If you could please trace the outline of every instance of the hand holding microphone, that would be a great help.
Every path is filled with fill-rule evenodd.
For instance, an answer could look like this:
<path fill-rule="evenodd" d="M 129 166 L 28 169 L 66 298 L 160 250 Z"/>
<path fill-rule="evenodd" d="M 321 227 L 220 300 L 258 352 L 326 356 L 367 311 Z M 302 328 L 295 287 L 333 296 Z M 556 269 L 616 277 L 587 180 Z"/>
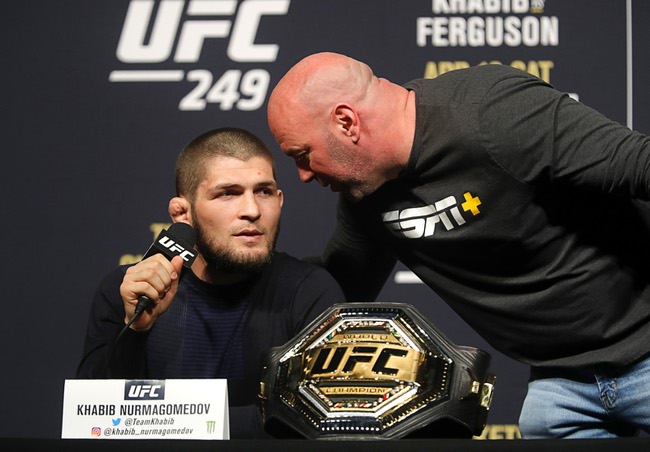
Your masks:
<path fill-rule="evenodd" d="M 120 291 L 126 312 L 125 323 L 135 330 L 140 331 L 145 331 L 151 328 L 156 320 L 167 308 L 176 294 L 181 276 L 190 268 L 197 254 L 193 248 L 196 239 L 194 230 L 188 225 L 184 223 L 175 223 L 167 230 L 163 230 L 151 246 L 141 261 L 128 269 L 120 287 Z"/>

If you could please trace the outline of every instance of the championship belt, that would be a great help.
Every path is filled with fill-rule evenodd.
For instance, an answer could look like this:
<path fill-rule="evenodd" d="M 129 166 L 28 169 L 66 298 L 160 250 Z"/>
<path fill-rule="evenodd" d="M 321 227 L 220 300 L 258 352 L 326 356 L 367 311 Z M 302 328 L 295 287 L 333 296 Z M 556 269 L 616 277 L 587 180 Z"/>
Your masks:
<path fill-rule="evenodd" d="M 272 348 L 266 357 L 260 390 L 261 407 L 265 430 L 276 437 L 305 437 L 311 439 L 387 439 L 405 437 L 469 437 L 480 434 L 485 426 L 496 378 L 487 372 L 491 355 L 477 348 L 455 345 L 410 305 L 397 303 L 347 303 L 332 306 L 294 338 L 283 346 Z"/>

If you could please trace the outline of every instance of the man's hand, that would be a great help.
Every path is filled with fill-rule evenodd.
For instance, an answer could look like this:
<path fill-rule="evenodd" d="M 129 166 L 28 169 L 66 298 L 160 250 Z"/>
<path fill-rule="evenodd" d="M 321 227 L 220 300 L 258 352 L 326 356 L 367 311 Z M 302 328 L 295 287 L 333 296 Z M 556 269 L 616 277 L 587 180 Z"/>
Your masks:
<path fill-rule="evenodd" d="M 120 292 L 126 313 L 125 324 L 129 322 L 133 316 L 139 297 L 145 294 L 151 301 L 151 305 L 132 323 L 131 328 L 137 331 L 145 331 L 151 328 L 156 320 L 168 307 L 177 292 L 179 279 L 183 265 L 183 259 L 179 256 L 174 257 L 171 261 L 161 254 L 156 254 L 127 269 L 126 273 L 120 288 Z"/>

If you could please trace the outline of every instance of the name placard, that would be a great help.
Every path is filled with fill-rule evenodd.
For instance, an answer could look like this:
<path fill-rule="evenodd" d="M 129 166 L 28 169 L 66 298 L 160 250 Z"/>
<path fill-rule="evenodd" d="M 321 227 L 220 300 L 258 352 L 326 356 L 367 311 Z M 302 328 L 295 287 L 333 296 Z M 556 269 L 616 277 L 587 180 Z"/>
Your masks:
<path fill-rule="evenodd" d="M 169 380 L 66 380 L 64 389 L 62 438 L 127 439 L 229 439 L 227 379 L 189 379 Z"/>

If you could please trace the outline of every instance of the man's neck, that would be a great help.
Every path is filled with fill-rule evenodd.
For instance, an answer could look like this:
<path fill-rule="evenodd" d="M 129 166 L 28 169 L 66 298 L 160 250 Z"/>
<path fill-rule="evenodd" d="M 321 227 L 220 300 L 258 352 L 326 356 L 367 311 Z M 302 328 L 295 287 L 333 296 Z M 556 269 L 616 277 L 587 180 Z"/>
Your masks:
<path fill-rule="evenodd" d="M 404 164 L 407 165 L 413 145 L 416 126 L 416 95 L 414 91 L 407 91 L 407 96 L 405 104 L 405 118 L 404 120 L 405 124 L 403 128 L 404 132 L 404 147 L 406 156 L 404 157 Z"/>
<path fill-rule="evenodd" d="M 416 109 L 415 92 L 399 87 L 403 92 L 399 93 L 402 101 L 398 103 L 400 109 L 395 112 L 399 121 L 398 126 L 394 129 L 396 134 L 391 141 L 394 145 L 393 150 L 393 160 L 392 171 L 389 175 L 388 179 L 395 179 L 407 167 L 413 147 L 416 123 Z"/>
<path fill-rule="evenodd" d="M 207 265 L 200 255 L 199 255 L 192 266 L 193 273 L 201 280 L 212 285 L 230 285 L 239 283 L 251 277 L 251 274 L 247 273 L 238 273 L 222 272 Z"/>

